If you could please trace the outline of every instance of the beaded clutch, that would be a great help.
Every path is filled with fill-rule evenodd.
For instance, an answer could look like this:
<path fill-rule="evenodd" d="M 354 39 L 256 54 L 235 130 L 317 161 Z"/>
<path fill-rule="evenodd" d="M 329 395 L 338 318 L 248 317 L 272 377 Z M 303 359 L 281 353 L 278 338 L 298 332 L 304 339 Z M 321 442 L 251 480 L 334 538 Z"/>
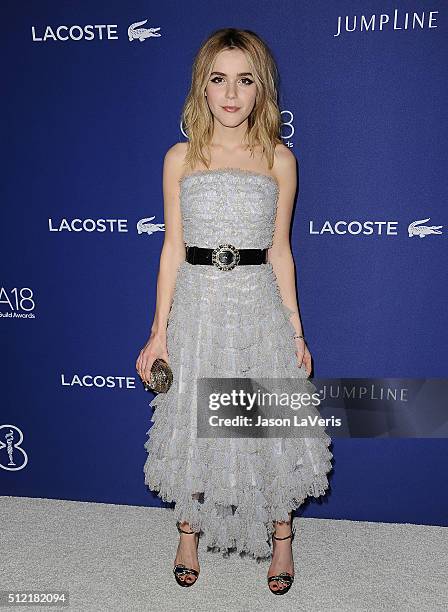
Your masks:
<path fill-rule="evenodd" d="M 157 393 L 166 393 L 169 389 L 173 381 L 173 373 L 168 363 L 164 359 L 156 358 L 151 368 L 149 381 L 143 381 L 143 384 L 146 391 L 153 391 Z"/>

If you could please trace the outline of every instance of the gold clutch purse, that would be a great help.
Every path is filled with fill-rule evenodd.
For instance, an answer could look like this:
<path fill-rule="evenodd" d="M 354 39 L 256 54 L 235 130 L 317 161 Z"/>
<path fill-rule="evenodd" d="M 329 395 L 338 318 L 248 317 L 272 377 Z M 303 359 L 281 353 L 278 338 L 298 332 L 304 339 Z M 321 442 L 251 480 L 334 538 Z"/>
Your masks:
<path fill-rule="evenodd" d="M 152 366 L 150 373 L 150 380 L 148 381 L 143 380 L 143 384 L 146 391 L 153 391 L 157 393 L 166 393 L 169 389 L 173 381 L 173 373 L 168 363 L 164 359 L 156 358 Z"/>

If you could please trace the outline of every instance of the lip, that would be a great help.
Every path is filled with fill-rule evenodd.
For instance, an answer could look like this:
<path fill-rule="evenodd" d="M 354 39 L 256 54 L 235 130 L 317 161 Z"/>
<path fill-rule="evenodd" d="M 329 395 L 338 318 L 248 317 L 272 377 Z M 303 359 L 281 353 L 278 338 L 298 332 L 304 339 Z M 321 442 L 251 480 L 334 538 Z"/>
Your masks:
<path fill-rule="evenodd" d="M 241 107 L 231 106 L 225 106 L 223 107 L 222 107 L 225 111 L 230 112 L 235 112 L 239 110 L 240 108 Z"/>

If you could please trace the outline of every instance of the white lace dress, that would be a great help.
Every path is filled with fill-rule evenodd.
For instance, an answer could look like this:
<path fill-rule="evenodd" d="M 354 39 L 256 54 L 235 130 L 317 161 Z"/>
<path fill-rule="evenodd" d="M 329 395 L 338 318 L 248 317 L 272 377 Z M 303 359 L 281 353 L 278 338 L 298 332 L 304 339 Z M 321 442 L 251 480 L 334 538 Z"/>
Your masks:
<path fill-rule="evenodd" d="M 165 501 L 175 502 L 174 520 L 188 521 L 193 530 L 203 532 L 207 549 L 228 556 L 232 550 L 260 561 L 272 558 L 268 539 L 273 530 L 272 521 L 288 521 L 288 512 L 299 507 L 307 496 L 322 497 L 328 489 L 327 473 L 332 469 L 329 437 L 325 432 L 321 438 L 196 438 L 196 406 L 194 381 L 196 377 L 291 377 L 306 378 L 306 369 L 298 367 L 293 325 L 289 319 L 291 311 L 283 304 L 272 264 L 238 266 L 226 272 L 211 265 L 193 265 L 185 261 L 179 266 L 167 330 L 167 349 L 175 380 L 167 393 L 156 395 L 149 405 L 155 409 L 145 445 L 148 455 L 144 467 L 145 483 Z M 246 170 L 225 168 L 196 172 L 181 179 L 181 208 L 185 244 L 209 248 L 228 242 L 239 248 L 267 249 L 272 243 L 278 196 L 278 184 L 272 177 Z"/>

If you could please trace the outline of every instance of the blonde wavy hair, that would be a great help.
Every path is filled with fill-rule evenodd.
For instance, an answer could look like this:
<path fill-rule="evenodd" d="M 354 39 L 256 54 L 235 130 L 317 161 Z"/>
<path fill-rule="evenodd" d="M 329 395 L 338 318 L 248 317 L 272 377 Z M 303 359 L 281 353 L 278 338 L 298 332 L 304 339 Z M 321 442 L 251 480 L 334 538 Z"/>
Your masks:
<path fill-rule="evenodd" d="M 202 45 L 193 62 L 191 86 L 183 107 L 181 117 L 184 129 L 188 137 L 188 145 L 184 163 L 187 169 L 193 170 L 199 160 L 209 169 L 210 159 L 206 158 L 203 151 L 209 146 L 213 133 L 213 116 L 206 101 L 205 92 L 217 54 L 224 49 L 239 48 L 245 53 L 257 86 L 256 101 L 253 109 L 248 118 L 248 126 L 244 137 L 253 157 L 255 145 L 260 145 L 262 154 L 266 157 L 269 169 L 273 167 L 275 146 L 283 141 L 280 134 L 281 124 L 281 116 L 278 104 L 278 72 L 275 61 L 270 50 L 264 41 L 252 31 L 229 28 L 224 28 L 216 31 L 209 36 Z"/>

